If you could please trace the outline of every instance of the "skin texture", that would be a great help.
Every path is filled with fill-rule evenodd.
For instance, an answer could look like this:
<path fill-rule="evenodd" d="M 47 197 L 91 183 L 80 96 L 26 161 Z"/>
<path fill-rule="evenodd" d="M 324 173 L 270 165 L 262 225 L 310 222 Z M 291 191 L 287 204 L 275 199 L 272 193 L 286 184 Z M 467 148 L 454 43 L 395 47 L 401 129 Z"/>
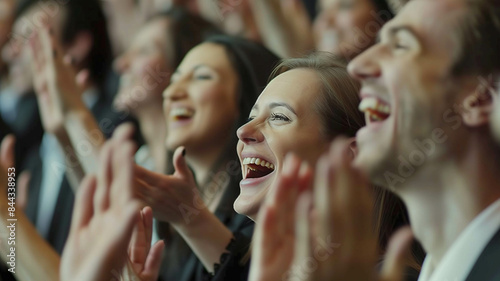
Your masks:
<path fill-rule="evenodd" d="M 292 151 L 312 164 L 326 147 L 327 139 L 320 133 L 320 129 L 317 125 L 321 121 L 319 115 L 315 113 L 314 101 L 319 94 L 321 83 L 313 70 L 295 69 L 286 72 L 273 79 L 260 96 L 249 116 L 250 121 L 239 129 L 237 133 L 239 138 L 237 149 L 241 164 L 244 157 L 260 157 L 273 164 L 275 169 L 265 181 L 256 184 L 248 183 L 244 180 L 240 183 L 241 192 L 234 205 L 236 211 L 256 220 L 258 211 L 268 193 L 270 188 L 282 172 L 285 156 L 288 152 Z M 246 165 L 242 165 L 242 172 L 244 179 L 247 172 Z M 291 107 L 281 106 L 273 107 L 274 103 L 283 103 Z M 297 80 L 308 81 L 307 83 L 296 84 Z"/>

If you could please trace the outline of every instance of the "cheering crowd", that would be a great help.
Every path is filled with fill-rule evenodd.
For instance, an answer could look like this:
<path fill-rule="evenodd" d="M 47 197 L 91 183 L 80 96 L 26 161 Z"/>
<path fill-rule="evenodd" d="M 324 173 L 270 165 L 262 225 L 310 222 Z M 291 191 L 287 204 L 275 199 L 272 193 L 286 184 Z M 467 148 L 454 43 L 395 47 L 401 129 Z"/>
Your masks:
<path fill-rule="evenodd" d="M 500 0 L 4 0 L 0 0 L 0 221 L 0 280 L 123 281 L 279 281 L 500 281 L 500 69 Z"/>

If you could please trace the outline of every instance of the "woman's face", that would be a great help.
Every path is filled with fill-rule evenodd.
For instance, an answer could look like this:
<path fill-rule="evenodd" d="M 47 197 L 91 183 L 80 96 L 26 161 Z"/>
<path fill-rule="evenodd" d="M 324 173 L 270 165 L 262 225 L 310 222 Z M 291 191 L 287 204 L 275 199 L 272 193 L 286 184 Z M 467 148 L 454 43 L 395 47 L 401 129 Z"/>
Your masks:
<path fill-rule="evenodd" d="M 374 43 L 378 32 L 384 23 L 389 17 L 387 11 L 379 13 L 374 5 L 372 0 L 320 0 L 319 4 L 320 10 L 319 14 L 314 24 L 314 33 L 317 50 L 331 52 L 338 55 L 341 55 L 348 59 L 352 59 Z"/>
<path fill-rule="evenodd" d="M 239 140 L 237 148 L 238 155 L 241 163 L 243 179 L 240 183 L 241 192 L 234 204 L 235 210 L 239 213 L 244 214 L 255 220 L 258 211 L 269 191 L 283 170 L 283 162 L 287 153 L 292 152 L 299 157 L 313 165 L 321 153 L 327 148 L 328 140 L 321 133 L 321 119 L 315 108 L 314 104 L 320 92 L 321 82 L 313 70 L 299 68 L 288 71 L 278 76 L 270 82 L 257 101 L 250 114 L 249 122 L 240 128 L 237 133 Z"/>
<path fill-rule="evenodd" d="M 225 145 L 232 133 L 232 128 L 239 115 L 237 104 L 238 75 L 234 71 L 224 46 L 213 43 L 203 43 L 192 49 L 185 57 L 180 65 L 171 77 L 171 83 L 164 93 L 164 112 L 166 119 L 168 133 L 166 143 L 168 149 L 174 149 L 179 146 L 184 145 L 189 153 L 196 153 L 196 151 L 205 151 Z"/>
<path fill-rule="evenodd" d="M 121 74 L 120 81 L 119 91 L 114 103 L 117 108 L 121 110 L 129 110 L 134 111 L 141 107 L 143 108 L 148 105 L 160 105 L 162 101 L 162 92 L 168 85 L 171 72 L 172 51 L 168 39 L 167 29 L 168 23 L 168 19 L 157 19 L 149 22 L 140 30 L 129 49 L 115 61 L 114 65 L 116 70 Z"/>

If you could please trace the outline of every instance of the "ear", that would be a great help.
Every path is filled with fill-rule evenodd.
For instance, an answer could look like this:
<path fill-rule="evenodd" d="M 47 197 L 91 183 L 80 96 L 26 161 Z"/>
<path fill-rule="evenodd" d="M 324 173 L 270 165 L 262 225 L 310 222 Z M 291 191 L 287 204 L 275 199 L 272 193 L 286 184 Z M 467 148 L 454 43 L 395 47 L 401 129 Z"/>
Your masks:
<path fill-rule="evenodd" d="M 93 45 L 93 38 L 90 32 L 86 31 L 80 31 L 69 45 L 66 53 L 71 56 L 74 60 L 75 65 L 79 65 L 83 61 L 86 59 L 90 52 Z"/>
<path fill-rule="evenodd" d="M 483 78 L 485 77 L 479 77 L 479 83 L 475 90 L 464 98 L 462 106 L 463 109 L 461 113 L 463 119 L 465 124 L 470 127 L 476 127 L 484 125 L 489 123 L 490 117 L 493 107 L 493 100 L 494 94 L 497 90 L 494 81 L 493 77 Z"/>
<path fill-rule="evenodd" d="M 357 138 L 353 137 L 348 139 L 349 143 L 349 147 L 352 153 L 353 157 L 353 159 L 357 157 L 358 151 L 358 149 L 356 139 Z"/>

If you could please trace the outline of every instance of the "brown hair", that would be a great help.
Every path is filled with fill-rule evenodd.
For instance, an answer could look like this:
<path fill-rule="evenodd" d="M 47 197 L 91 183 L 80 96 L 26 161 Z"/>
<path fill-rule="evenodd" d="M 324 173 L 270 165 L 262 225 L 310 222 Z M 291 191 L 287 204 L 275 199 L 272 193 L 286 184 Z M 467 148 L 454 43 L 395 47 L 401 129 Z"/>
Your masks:
<path fill-rule="evenodd" d="M 322 131 L 325 136 L 332 139 L 340 134 L 354 137 L 358 129 L 364 126 L 364 116 L 358 109 L 360 84 L 355 80 L 350 77 L 346 69 L 347 62 L 339 57 L 326 52 L 316 52 L 308 56 L 301 58 L 284 59 L 274 70 L 269 78 L 269 82 L 286 71 L 300 68 L 311 69 L 315 71 L 322 84 L 321 94 L 315 103 L 315 107 L 322 120 Z"/>
<path fill-rule="evenodd" d="M 464 0 L 467 10 L 464 16 L 464 19 L 460 21 L 457 37 L 459 46 L 457 59 L 453 67 L 452 72 L 455 76 L 466 75 L 485 75 L 496 74 L 500 72 L 500 0 Z"/>
<path fill-rule="evenodd" d="M 270 81 L 286 71 L 301 68 L 314 70 L 318 76 L 322 84 L 321 94 L 316 101 L 315 107 L 322 120 L 322 130 L 326 137 L 331 140 L 339 135 L 345 135 L 349 137 L 354 137 L 357 131 L 365 125 L 364 116 L 358 109 L 360 84 L 349 75 L 346 68 L 346 61 L 335 55 L 323 52 L 316 52 L 306 57 L 300 58 L 285 59 L 276 67 L 270 77 Z M 403 202 L 394 194 L 383 188 L 373 186 L 374 198 L 374 230 L 378 235 L 379 248 L 382 257 L 386 249 L 390 238 L 395 231 L 402 226 L 409 224 L 409 218 Z M 408 268 L 416 271 L 420 270 L 420 265 L 423 260 L 424 253 L 420 245 L 414 243 L 412 250 L 412 256 L 407 262 Z"/>

